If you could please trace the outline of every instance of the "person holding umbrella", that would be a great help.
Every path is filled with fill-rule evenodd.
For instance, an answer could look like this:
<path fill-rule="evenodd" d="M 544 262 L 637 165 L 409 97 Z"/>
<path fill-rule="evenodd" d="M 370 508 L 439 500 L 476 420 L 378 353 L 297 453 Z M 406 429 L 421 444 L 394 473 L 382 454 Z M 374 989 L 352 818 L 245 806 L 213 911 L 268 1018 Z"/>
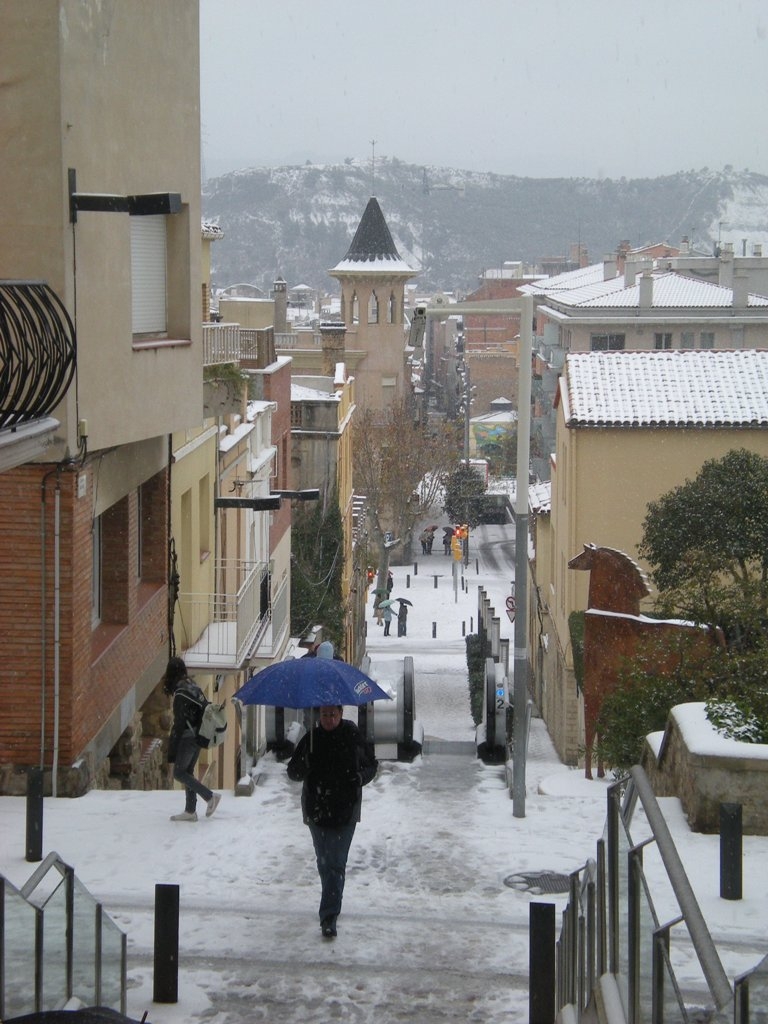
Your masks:
<path fill-rule="evenodd" d="M 319 708 L 319 721 L 310 732 L 302 737 L 287 767 L 287 774 L 292 781 L 303 781 L 302 798 L 303 818 L 311 833 L 321 885 L 319 912 L 322 935 L 330 939 L 337 934 L 336 921 L 341 911 L 348 854 L 360 814 L 362 801 L 362 787 L 375 777 L 378 765 L 373 749 L 353 722 L 343 719 L 343 707 L 339 705 L 324 705 Z M 320 650 L 317 657 L 333 655 Z"/>

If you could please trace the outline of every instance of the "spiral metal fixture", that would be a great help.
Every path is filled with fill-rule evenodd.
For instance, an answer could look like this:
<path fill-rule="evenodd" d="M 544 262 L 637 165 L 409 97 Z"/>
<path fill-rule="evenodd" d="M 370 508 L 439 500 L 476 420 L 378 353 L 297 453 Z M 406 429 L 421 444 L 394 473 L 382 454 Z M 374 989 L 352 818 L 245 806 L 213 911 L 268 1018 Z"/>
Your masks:
<path fill-rule="evenodd" d="M 65 308 L 53 290 L 43 281 L 0 281 L 0 429 L 13 428 L 49 415 L 65 395 L 73 376 L 76 364 L 76 340 L 74 326 Z"/>

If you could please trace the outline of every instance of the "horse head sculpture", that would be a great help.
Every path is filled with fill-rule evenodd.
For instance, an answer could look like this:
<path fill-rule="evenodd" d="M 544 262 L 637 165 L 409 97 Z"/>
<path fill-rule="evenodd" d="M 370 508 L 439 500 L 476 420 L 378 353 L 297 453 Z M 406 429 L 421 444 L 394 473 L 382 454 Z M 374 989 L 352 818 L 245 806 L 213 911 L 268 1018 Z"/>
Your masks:
<path fill-rule="evenodd" d="M 693 670 L 712 655 L 716 647 L 724 647 L 724 636 L 719 627 L 675 620 L 654 619 L 640 614 L 640 600 L 652 593 L 647 576 L 628 555 L 615 549 L 586 544 L 583 551 L 569 560 L 569 568 L 590 572 L 588 603 L 585 619 L 583 691 L 585 739 L 585 778 L 592 779 L 592 751 L 596 734 L 598 714 L 604 697 L 617 687 L 623 669 L 642 652 L 645 668 L 665 677 L 684 666 Z M 599 758 L 597 772 L 599 777 L 604 776 L 604 768 Z"/>

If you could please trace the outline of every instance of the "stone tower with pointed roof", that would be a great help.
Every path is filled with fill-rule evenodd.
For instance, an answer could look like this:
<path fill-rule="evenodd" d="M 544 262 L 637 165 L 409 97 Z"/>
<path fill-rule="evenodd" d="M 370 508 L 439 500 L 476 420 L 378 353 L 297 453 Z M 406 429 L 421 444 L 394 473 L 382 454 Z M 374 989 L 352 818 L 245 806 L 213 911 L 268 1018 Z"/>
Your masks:
<path fill-rule="evenodd" d="M 346 349 L 360 353 L 354 373 L 356 401 L 365 408 L 385 409 L 403 396 L 408 385 L 404 327 L 405 283 L 417 273 L 399 256 L 377 199 L 373 197 L 369 200 L 346 256 L 328 272 L 341 283 L 341 316 L 346 328 Z"/>

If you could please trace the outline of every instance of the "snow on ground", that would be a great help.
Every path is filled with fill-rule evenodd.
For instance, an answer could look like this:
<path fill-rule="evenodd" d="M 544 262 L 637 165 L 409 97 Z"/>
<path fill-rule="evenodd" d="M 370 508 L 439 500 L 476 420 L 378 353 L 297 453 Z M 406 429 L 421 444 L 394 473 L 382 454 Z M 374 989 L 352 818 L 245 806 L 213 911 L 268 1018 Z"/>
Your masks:
<path fill-rule="evenodd" d="M 606 782 L 584 780 L 582 771 L 561 765 L 540 719 L 534 719 L 527 762 L 525 816 L 515 818 L 503 766 L 486 766 L 470 754 L 424 755 L 411 764 L 382 761 L 377 778 L 364 791 L 362 818 L 352 846 L 338 939 L 322 940 L 316 915 L 319 890 L 309 834 L 300 817 L 300 789 L 271 754 L 261 760 L 259 783 L 249 799 L 226 792 L 216 815 L 193 824 L 170 822 L 169 816 L 184 806 L 181 792 L 92 792 L 77 800 L 45 799 L 43 852 L 55 849 L 128 936 L 128 1015 L 161 1024 L 198 1021 L 226 1024 L 276 1019 L 314 1024 L 331 1020 L 383 1024 L 409 1019 L 431 1022 L 472 1021 L 489 1024 L 528 1019 L 528 921 L 531 901 L 555 902 L 558 921 L 566 898 L 510 888 L 504 880 L 517 872 L 573 872 L 593 855 L 605 821 Z M 372 675 L 381 683 L 394 683 L 405 654 L 414 657 L 416 715 L 427 737 L 465 744 L 475 738 L 467 691 L 464 635 L 477 627 L 477 585 L 484 586 L 502 623 L 502 637 L 513 637 L 503 606 L 515 571 L 511 530 L 482 526 L 473 537 L 465 587 L 453 588 L 451 561 L 437 546 L 415 566 L 394 566 L 394 595 L 412 599 L 406 638 L 384 637 L 369 608 L 368 633 Z M 768 875 L 758 867 L 768 851 L 768 838 L 744 837 L 745 898 L 737 903 L 719 900 L 718 836 L 691 835 L 676 800 L 661 801 L 708 922 L 730 945 L 726 970 L 738 974 L 758 961 L 768 900 Z M 154 888 L 159 882 L 181 886 L 179 1002 L 153 1004 Z M 19 887 L 35 869 L 25 861 L 25 800 L 1 797 L 0 871 Z M 650 849 L 647 858 L 649 875 L 656 870 Z"/>

